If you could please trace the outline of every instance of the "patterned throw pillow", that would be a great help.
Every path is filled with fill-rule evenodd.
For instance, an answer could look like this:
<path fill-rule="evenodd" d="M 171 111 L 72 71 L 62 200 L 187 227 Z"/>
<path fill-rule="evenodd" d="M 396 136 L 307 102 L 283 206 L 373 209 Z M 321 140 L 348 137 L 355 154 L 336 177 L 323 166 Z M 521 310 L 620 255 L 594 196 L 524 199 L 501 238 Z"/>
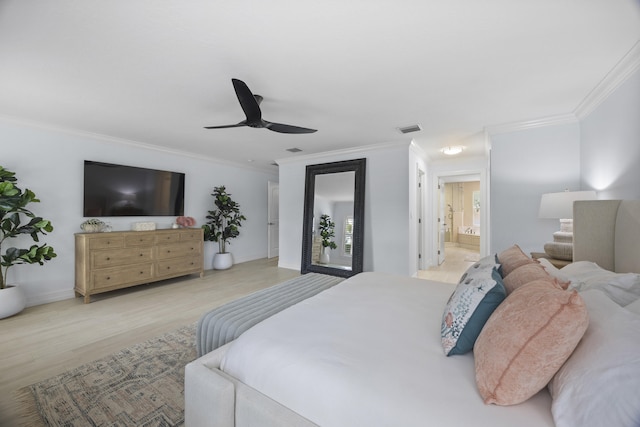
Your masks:
<path fill-rule="evenodd" d="M 472 350 L 476 340 L 488 318 L 498 306 L 506 298 L 506 292 L 500 275 L 497 271 L 498 265 L 481 268 L 472 266 L 462 277 L 459 284 L 447 303 L 444 311 L 441 328 L 441 338 L 444 351 L 447 356 L 466 353 Z"/>

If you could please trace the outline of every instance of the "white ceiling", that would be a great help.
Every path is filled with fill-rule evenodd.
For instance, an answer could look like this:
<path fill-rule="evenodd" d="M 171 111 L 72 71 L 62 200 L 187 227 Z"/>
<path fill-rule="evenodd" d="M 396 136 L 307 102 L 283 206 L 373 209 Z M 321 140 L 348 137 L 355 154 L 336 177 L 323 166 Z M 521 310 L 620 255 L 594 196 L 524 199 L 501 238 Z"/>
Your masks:
<path fill-rule="evenodd" d="M 247 164 L 265 169 L 276 159 L 352 147 L 413 140 L 436 160 L 441 147 L 462 142 L 469 146 L 463 155 L 483 154 L 482 138 L 472 138 L 486 127 L 571 113 L 640 38 L 640 2 L 636 0 L 444 0 L 269 0 L 109 0 L 0 0 L 0 115 L 57 127 L 75 129 Z M 235 123 L 245 119 L 230 82 L 232 77 L 245 81 L 254 93 L 262 95 L 263 119 L 318 129 L 313 135 L 284 135 L 264 129 L 242 128 L 205 131 L 204 126 Z M 423 126 L 420 132 L 403 135 L 396 128 L 416 124 Z M 294 147 L 304 150 L 296 154 L 284 150 Z"/>

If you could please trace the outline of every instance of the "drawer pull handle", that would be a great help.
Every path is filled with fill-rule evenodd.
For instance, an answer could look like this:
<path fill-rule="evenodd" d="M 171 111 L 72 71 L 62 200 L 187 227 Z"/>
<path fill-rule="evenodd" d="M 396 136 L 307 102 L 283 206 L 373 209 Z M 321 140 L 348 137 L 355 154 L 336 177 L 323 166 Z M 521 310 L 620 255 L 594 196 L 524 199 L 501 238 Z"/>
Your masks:
<path fill-rule="evenodd" d="M 107 257 L 106 260 L 109 261 L 110 259 L 110 257 Z"/>
<path fill-rule="evenodd" d="M 140 253 L 139 256 L 142 257 L 145 255 L 142 253 Z"/>
<path fill-rule="evenodd" d="M 108 277 L 107 275 L 106 280 L 110 280 L 111 279 L 109 275 Z"/>

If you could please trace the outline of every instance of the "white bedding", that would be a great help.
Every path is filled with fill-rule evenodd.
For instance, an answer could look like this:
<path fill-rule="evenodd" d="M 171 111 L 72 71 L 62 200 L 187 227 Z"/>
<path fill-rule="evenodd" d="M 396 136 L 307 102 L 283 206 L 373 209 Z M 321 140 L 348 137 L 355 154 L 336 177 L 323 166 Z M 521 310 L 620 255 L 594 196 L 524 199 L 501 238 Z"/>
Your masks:
<path fill-rule="evenodd" d="M 438 425 L 461 426 L 553 426 L 550 397 L 546 389 L 522 404 L 510 407 L 484 405 L 476 389 L 473 354 L 446 357 L 441 344 L 440 329 L 443 308 L 455 285 L 376 273 L 361 273 L 334 287 L 277 314 L 250 329 L 232 343 L 221 364 L 222 370 L 321 426 L 413 426 Z"/>

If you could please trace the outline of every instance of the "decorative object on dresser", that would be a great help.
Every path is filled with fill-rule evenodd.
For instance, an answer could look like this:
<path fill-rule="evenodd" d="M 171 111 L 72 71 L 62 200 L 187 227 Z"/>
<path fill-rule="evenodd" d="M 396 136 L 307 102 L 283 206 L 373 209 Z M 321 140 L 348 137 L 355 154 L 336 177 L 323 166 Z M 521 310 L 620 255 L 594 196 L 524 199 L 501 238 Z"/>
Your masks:
<path fill-rule="evenodd" d="M 193 229 L 172 229 L 149 231 L 126 231 L 106 233 L 79 233 L 75 235 L 75 288 L 76 296 L 84 296 L 85 303 L 90 303 L 90 295 L 186 275 L 198 273 L 203 277 L 203 230 L 198 228 Z"/>
<path fill-rule="evenodd" d="M 553 234 L 554 241 L 544 244 L 544 252 L 552 259 L 571 261 L 573 257 L 573 202 L 579 200 L 596 200 L 596 195 L 595 191 L 571 191 L 566 190 L 563 192 L 542 194 L 539 211 L 539 218 L 559 219 L 560 223 L 561 229 Z"/>
<path fill-rule="evenodd" d="M 209 241 L 217 242 L 219 246 L 219 252 L 215 254 L 213 263 L 214 269 L 229 269 L 233 264 L 233 259 L 231 253 L 227 252 L 226 247 L 230 239 L 238 237 L 240 233 L 239 228 L 246 217 L 240 213 L 240 205 L 231 199 L 231 194 L 226 192 L 225 186 L 219 186 L 214 188 L 212 195 L 214 198 L 215 209 L 209 212 L 206 217 L 207 221 L 202 227 L 204 231 L 204 240 Z"/>
<path fill-rule="evenodd" d="M 154 222 L 136 222 L 132 223 L 131 228 L 134 231 L 152 231 L 156 229 L 156 223 Z"/>
<path fill-rule="evenodd" d="M 176 224 L 181 227 L 184 228 L 192 227 L 196 225 L 196 221 L 193 217 L 185 216 L 180 216 L 176 218 Z"/>
<path fill-rule="evenodd" d="M 7 239 L 16 238 L 22 235 L 30 235 L 34 242 L 39 242 L 39 235 L 46 235 L 54 229 L 49 221 L 35 215 L 26 207 L 32 203 L 41 202 L 32 191 L 28 189 L 22 190 L 16 186 L 17 180 L 14 172 L 7 170 L 0 166 L 0 318 L 9 317 L 22 311 L 26 304 L 26 299 L 21 289 L 17 286 L 11 286 L 7 284 L 8 271 L 12 266 L 22 264 L 38 264 L 42 265 L 56 256 L 53 248 L 45 243 L 40 246 L 32 245 L 28 248 L 19 249 L 12 246 L 2 253 L 2 245 Z M 23 220 L 29 221 L 23 224 Z"/>
<path fill-rule="evenodd" d="M 100 232 L 107 231 L 109 225 L 101 220 L 95 218 L 91 218 L 81 223 L 80 228 L 83 232 Z"/>

